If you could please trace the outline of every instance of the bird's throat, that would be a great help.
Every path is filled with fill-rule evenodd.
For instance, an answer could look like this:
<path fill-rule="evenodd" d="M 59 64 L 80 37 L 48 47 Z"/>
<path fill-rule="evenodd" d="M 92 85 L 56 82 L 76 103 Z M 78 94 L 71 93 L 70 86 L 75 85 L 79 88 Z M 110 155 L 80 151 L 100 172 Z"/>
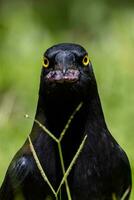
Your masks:
<path fill-rule="evenodd" d="M 54 135 L 58 137 L 64 128 L 67 123 L 68 120 L 72 114 L 81 102 L 81 101 L 74 97 L 70 98 L 66 98 L 62 96 L 58 98 L 57 96 L 52 98 L 48 96 L 47 95 L 44 99 L 42 96 L 39 96 L 37 110 L 35 118 L 48 128 Z M 97 96 L 93 99 L 88 99 L 84 102 L 80 112 L 77 113 L 77 115 L 82 115 L 79 117 L 83 120 L 80 121 L 84 123 L 84 118 L 88 118 L 87 117 L 88 114 L 89 123 L 91 123 L 91 126 L 96 123 L 100 124 L 101 122 L 101 126 L 105 126 L 105 122 L 101 106 L 100 101 L 98 96 Z"/>
<path fill-rule="evenodd" d="M 43 125 L 47 125 L 48 129 L 56 136 L 59 136 L 62 131 L 64 128 L 69 118 L 80 103 L 80 102 L 74 99 L 73 98 L 69 100 L 70 99 L 66 99 L 58 98 L 60 99 L 49 98 L 47 99 L 46 97 L 45 102 L 40 99 L 39 99 L 37 111 L 36 116 L 36 118 L 41 120 L 43 124 Z M 43 119 L 40 119 L 41 118 Z M 44 124 L 45 123 L 47 124 Z"/>

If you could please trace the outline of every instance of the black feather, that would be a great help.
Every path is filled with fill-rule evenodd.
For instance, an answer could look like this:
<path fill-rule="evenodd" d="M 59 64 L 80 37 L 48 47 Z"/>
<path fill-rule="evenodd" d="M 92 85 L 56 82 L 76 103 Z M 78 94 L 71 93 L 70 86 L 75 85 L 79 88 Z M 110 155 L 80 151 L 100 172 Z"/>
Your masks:
<path fill-rule="evenodd" d="M 111 135 L 107 127 L 103 113 L 99 97 L 95 77 L 93 71 L 91 62 L 86 66 L 83 65 L 82 60 L 87 53 L 84 48 L 79 45 L 66 43 L 53 46 L 46 51 L 44 55 L 49 59 L 49 64 L 48 68 L 42 68 L 38 103 L 35 118 L 48 128 L 57 138 L 58 138 L 68 119 L 80 102 L 84 102 L 81 108 L 77 113 L 71 123 L 63 139 L 62 143 L 63 155 L 65 163 L 65 168 L 67 169 L 81 142 L 85 134 L 89 135 L 83 149 L 71 171 L 68 178 L 69 185 L 71 192 L 72 200 L 112 200 L 112 195 L 115 194 L 117 199 L 121 199 L 126 190 L 130 188 L 129 192 L 126 198 L 128 200 L 131 192 L 131 171 L 128 159 L 125 153 Z M 16 155 L 10 165 L 6 176 L 0 191 L 0 200 L 12 200 L 21 193 L 25 200 L 44 200 L 48 195 L 53 199 L 55 199 L 50 189 L 41 176 L 29 147 L 28 140 Z M 42 166 L 54 188 L 57 189 L 62 178 L 62 172 L 59 159 L 57 146 L 53 140 L 48 135 L 43 133 L 42 129 L 35 123 L 34 123 L 30 134 L 33 144 Z M 66 192 L 64 187 L 62 187 L 62 199 L 66 200 L 67 198 Z"/>

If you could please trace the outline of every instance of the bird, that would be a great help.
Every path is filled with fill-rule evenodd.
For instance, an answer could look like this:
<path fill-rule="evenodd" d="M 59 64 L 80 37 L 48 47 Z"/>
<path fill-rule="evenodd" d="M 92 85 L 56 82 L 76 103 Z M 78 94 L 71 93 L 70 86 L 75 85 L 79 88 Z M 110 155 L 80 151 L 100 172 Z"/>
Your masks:
<path fill-rule="evenodd" d="M 43 130 L 39 123 L 46 127 L 57 139 L 66 125 L 69 118 L 81 102 L 81 106 L 72 119 L 61 142 L 65 170 L 67 170 L 79 147 L 84 136 L 87 136 L 83 147 L 68 175 L 67 180 L 72 200 L 120 200 L 126 192 L 125 200 L 130 199 L 130 196 L 132 184 L 130 163 L 126 154 L 111 134 L 107 126 L 100 100 L 97 84 L 92 64 L 87 51 L 81 45 L 72 43 L 60 43 L 52 46 L 47 49 L 43 55 L 43 62 L 41 68 L 40 83 L 39 87 L 37 107 L 33 123 L 30 134 L 29 134 L 34 148 L 43 169 L 51 184 L 56 191 L 63 177 L 61 163 L 56 142 Z M 47 182 L 43 178 L 39 170 L 33 155 L 27 138 L 23 145 L 13 158 L 8 168 L 4 179 L 0 189 L 0 200 L 13 200 L 19 198 L 27 200 L 33 200 L 56 199 Z M 61 199 L 68 200 L 65 184 L 63 184 L 60 193 Z"/>

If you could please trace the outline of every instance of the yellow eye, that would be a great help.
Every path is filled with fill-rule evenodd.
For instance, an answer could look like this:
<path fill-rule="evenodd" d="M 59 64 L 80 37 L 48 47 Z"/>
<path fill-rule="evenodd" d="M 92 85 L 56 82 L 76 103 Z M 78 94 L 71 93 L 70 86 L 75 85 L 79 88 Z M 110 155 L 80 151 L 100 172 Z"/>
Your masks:
<path fill-rule="evenodd" d="M 49 65 L 49 61 L 47 57 L 44 57 L 43 64 L 43 65 L 46 69 Z"/>
<path fill-rule="evenodd" d="M 86 66 L 88 65 L 90 60 L 89 59 L 88 55 L 85 55 L 82 61 L 83 65 Z"/>

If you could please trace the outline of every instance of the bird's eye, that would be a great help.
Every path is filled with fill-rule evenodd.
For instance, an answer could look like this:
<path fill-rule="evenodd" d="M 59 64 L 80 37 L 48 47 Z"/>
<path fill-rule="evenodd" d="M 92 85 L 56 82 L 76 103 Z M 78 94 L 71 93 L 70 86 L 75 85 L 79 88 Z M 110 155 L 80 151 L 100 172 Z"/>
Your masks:
<path fill-rule="evenodd" d="M 43 65 L 46 69 L 49 65 L 49 61 L 47 57 L 44 57 L 43 64 Z"/>
<path fill-rule="evenodd" d="M 83 65 L 86 66 L 89 64 L 89 59 L 88 55 L 85 55 L 82 61 Z"/>

